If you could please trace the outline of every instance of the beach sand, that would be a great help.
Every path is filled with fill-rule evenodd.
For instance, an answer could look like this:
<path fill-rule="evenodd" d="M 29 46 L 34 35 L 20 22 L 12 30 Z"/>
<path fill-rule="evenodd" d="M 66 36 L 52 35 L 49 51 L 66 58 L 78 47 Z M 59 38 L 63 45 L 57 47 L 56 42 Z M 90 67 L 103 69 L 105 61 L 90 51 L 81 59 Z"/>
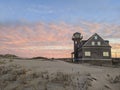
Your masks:
<path fill-rule="evenodd" d="M 53 61 L 38 59 L 36 60 L 14 59 L 1 58 L 0 61 L 0 90 L 120 90 L 120 67 L 116 67 L 116 68 L 112 66 L 110 67 L 96 66 L 88 64 L 78 64 L 70 63 L 58 60 L 51 60 Z"/>

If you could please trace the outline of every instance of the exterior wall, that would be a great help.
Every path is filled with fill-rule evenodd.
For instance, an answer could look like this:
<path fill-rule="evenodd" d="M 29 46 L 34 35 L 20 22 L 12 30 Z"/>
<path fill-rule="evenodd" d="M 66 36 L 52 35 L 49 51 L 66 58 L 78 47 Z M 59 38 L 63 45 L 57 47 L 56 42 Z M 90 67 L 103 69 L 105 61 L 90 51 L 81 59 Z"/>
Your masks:
<path fill-rule="evenodd" d="M 111 60 L 111 47 L 83 47 L 82 50 L 83 55 L 82 58 L 88 60 Z M 85 56 L 85 51 L 90 51 L 91 52 L 91 56 Z M 109 56 L 103 56 L 103 52 L 109 52 Z"/>

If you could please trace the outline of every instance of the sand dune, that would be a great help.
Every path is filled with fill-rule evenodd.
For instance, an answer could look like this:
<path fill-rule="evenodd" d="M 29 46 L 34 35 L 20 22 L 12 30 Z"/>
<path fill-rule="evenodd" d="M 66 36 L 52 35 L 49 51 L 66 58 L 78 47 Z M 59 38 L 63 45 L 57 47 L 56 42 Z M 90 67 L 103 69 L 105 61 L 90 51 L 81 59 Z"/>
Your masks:
<path fill-rule="evenodd" d="M 38 59 L 36 60 L 30 60 L 12 59 L 2 59 L 1 57 L 0 62 L 0 90 L 120 90 L 120 68 L 106 67 L 94 66 L 86 64 L 75 64 L 69 63 L 62 61 L 57 60 L 51 61 L 46 61 Z"/>

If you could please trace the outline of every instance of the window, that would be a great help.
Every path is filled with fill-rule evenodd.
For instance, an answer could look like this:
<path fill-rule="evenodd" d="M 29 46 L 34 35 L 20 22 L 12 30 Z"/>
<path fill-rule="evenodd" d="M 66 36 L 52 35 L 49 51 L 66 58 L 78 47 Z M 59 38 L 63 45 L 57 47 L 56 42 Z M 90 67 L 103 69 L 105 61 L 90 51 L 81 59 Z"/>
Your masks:
<path fill-rule="evenodd" d="M 109 52 L 103 52 L 103 56 L 109 56 Z"/>
<path fill-rule="evenodd" d="M 95 45 L 95 42 L 93 40 L 92 45 Z"/>
<path fill-rule="evenodd" d="M 98 37 L 96 36 L 94 38 L 96 41 Z"/>
<path fill-rule="evenodd" d="M 77 41 L 75 41 L 75 44 L 77 44 Z"/>
<path fill-rule="evenodd" d="M 85 56 L 91 56 L 91 52 L 89 51 L 85 51 Z"/>
<path fill-rule="evenodd" d="M 100 47 L 101 43 L 102 42 L 97 42 L 97 46 L 98 44 Z"/>

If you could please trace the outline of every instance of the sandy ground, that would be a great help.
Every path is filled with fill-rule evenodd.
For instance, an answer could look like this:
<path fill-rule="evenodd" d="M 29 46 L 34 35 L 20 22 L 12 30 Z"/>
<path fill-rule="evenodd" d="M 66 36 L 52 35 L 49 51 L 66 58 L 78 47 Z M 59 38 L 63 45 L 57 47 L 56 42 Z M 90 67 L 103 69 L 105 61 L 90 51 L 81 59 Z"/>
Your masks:
<path fill-rule="evenodd" d="M 0 59 L 0 90 L 120 90 L 120 67 L 116 68 L 112 67 L 108 67 L 94 66 L 86 64 L 75 64 L 69 63 L 62 61 L 57 60 L 51 61 L 39 60 L 41 59 L 35 60 L 31 60 L 9 59 Z"/>

